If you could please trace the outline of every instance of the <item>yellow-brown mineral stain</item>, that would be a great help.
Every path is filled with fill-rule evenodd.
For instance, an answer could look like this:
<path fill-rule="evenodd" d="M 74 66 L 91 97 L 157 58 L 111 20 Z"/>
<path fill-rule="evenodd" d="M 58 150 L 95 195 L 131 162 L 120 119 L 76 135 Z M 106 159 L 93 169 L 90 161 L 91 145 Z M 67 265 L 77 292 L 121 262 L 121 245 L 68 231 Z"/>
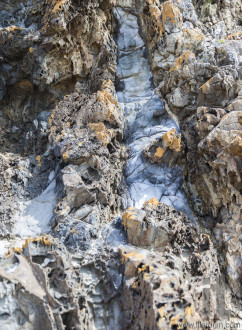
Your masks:
<path fill-rule="evenodd" d="M 42 156 L 40 155 L 39 154 L 36 158 L 37 162 L 38 162 L 38 166 L 41 167 L 41 160 Z"/>

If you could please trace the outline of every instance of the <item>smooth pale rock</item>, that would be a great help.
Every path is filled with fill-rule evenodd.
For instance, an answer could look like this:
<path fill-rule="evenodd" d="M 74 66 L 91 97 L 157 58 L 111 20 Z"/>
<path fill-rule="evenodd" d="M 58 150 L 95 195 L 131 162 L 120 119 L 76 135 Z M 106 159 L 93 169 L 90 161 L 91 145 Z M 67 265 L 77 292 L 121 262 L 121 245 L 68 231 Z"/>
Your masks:
<path fill-rule="evenodd" d="M 14 215 L 15 219 L 15 224 L 13 229 L 13 233 L 23 238 L 30 236 L 34 237 L 40 235 L 44 233 L 48 233 L 53 225 L 53 212 L 56 205 L 56 192 L 55 194 L 56 182 L 54 178 L 50 184 L 42 194 L 33 200 L 19 203 L 19 211 Z"/>
<path fill-rule="evenodd" d="M 168 131 L 174 128 L 178 129 L 175 123 L 167 114 L 162 102 L 154 92 L 151 80 L 152 77 L 145 51 L 144 44 L 140 42 L 139 47 L 132 41 L 136 39 L 139 29 L 137 18 L 126 10 L 118 7 L 114 11 L 115 16 L 121 26 L 118 34 L 119 58 L 117 70 L 119 80 L 124 82 L 124 88 L 117 94 L 121 106 L 124 110 L 124 114 L 126 118 L 126 138 L 128 142 L 130 157 L 126 166 L 126 171 L 129 199 L 125 201 L 125 205 L 141 208 L 144 202 L 154 197 L 171 205 L 191 215 L 187 201 L 183 191 L 181 173 L 179 169 L 174 170 L 166 168 L 162 168 L 154 164 L 150 164 L 143 158 L 143 149 L 149 146 L 154 139 L 159 138 Z M 176 182 L 176 189 L 172 188 Z M 122 41 L 126 39 L 126 44 Z"/>

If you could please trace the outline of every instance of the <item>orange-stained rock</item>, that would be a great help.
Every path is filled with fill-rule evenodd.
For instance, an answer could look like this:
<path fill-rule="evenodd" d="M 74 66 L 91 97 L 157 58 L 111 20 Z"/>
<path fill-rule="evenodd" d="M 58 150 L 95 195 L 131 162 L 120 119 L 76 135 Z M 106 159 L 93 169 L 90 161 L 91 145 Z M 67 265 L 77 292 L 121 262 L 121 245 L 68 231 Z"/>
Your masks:
<path fill-rule="evenodd" d="M 161 19 L 162 11 L 159 1 L 155 0 L 148 0 L 149 6 L 150 17 L 151 17 L 154 27 L 157 36 L 159 39 L 162 35 L 164 30 L 163 23 Z"/>
<path fill-rule="evenodd" d="M 165 151 L 162 147 L 158 147 L 156 150 L 154 157 L 162 158 L 162 156 L 163 156 Z"/>
<path fill-rule="evenodd" d="M 34 238 L 27 238 L 25 242 L 22 247 L 22 249 L 23 249 L 27 248 L 30 242 L 33 243 L 39 243 L 47 246 L 51 246 L 53 243 L 50 239 L 50 237 L 44 235 Z"/>
<path fill-rule="evenodd" d="M 242 39 L 242 31 L 238 31 L 236 32 L 235 32 L 227 36 L 227 40 L 238 40 Z"/>
<path fill-rule="evenodd" d="M 166 28 L 172 30 L 181 26 L 182 20 L 182 16 L 180 11 L 178 7 L 176 7 L 172 1 L 165 1 L 165 2 L 161 4 L 158 0 L 147 0 L 147 1 L 149 5 L 149 11 L 151 19 L 153 23 L 154 31 L 155 29 L 156 40 L 159 40 L 162 36 Z"/>
<path fill-rule="evenodd" d="M 107 146 L 111 141 L 114 136 L 114 133 L 112 129 L 107 129 L 105 125 L 102 123 L 91 123 L 89 125 L 92 131 L 94 131 L 98 140 L 105 146 Z"/>
<path fill-rule="evenodd" d="M 181 66 L 189 60 L 195 60 L 195 54 L 188 50 L 186 52 L 181 55 L 181 56 L 176 59 L 171 68 L 170 71 L 171 72 L 178 70 L 182 67 Z"/>
<path fill-rule="evenodd" d="M 168 22 L 172 24 L 174 28 L 178 28 L 181 27 L 182 19 L 182 15 L 178 7 L 174 5 L 173 1 L 166 1 L 163 3 L 162 10 L 162 18 L 164 28 L 165 26 Z"/>
<path fill-rule="evenodd" d="M 54 7 L 52 11 L 52 14 L 56 14 L 63 9 L 63 5 L 70 0 L 61 0 L 57 1 L 55 0 L 54 3 L 55 3 Z"/>
<path fill-rule="evenodd" d="M 96 93 L 97 97 L 97 99 L 101 104 L 101 110 L 98 114 L 99 118 L 104 121 L 104 120 L 107 121 L 112 124 L 116 123 L 119 119 L 121 110 L 120 109 L 119 104 L 117 98 L 115 94 L 115 90 L 113 82 L 110 80 L 106 80 L 102 83 L 101 90 Z"/>
<path fill-rule="evenodd" d="M 35 157 L 37 158 L 36 159 L 38 163 L 38 166 L 41 167 L 41 157 L 43 156 L 39 155 Z"/>
<path fill-rule="evenodd" d="M 200 87 L 200 88 L 204 94 L 209 94 L 210 92 L 210 87 L 214 80 L 214 77 L 213 77 L 210 79 Z"/>
<path fill-rule="evenodd" d="M 133 277 L 136 275 L 138 267 L 139 264 L 144 260 L 145 256 L 138 252 L 133 249 L 128 249 L 121 247 L 120 246 L 119 251 L 120 257 L 122 265 L 124 265 L 124 269 L 125 269 L 124 273 L 127 278 Z"/>
<path fill-rule="evenodd" d="M 151 144 L 150 146 L 146 147 L 143 151 L 144 155 L 152 162 L 153 162 L 161 164 L 165 164 L 169 166 L 173 166 L 180 163 L 182 156 L 183 145 L 181 139 L 181 134 L 176 134 L 176 129 L 172 129 L 172 130 L 167 132 L 158 140 L 154 140 Z"/>
<path fill-rule="evenodd" d="M 241 135 L 237 135 L 234 140 L 233 140 L 228 148 L 228 152 L 233 155 L 242 158 L 242 133 L 239 134 Z"/>
<path fill-rule="evenodd" d="M 170 131 L 169 131 L 162 136 L 162 144 L 165 148 L 169 147 L 172 150 L 177 152 L 181 151 L 181 134 L 177 135 L 176 133 L 176 129 L 175 128 Z"/>
<path fill-rule="evenodd" d="M 144 203 L 145 208 L 146 207 L 152 206 L 156 206 L 160 203 L 159 202 L 156 198 L 151 198 L 150 200 Z"/>
<path fill-rule="evenodd" d="M 126 210 L 123 215 L 122 218 L 123 225 L 128 237 L 128 241 L 133 245 L 138 246 L 149 248 L 155 248 L 159 250 L 163 250 L 168 240 L 167 229 L 161 226 L 157 223 L 146 217 L 146 213 L 149 208 L 146 203 L 144 206 L 144 210 L 140 210 L 132 207 Z M 155 199 L 149 201 L 149 202 L 157 205 Z"/>
<path fill-rule="evenodd" d="M 197 28 L 187 28 L 181 31 L 185 34 L 185 37 L 186 35 L 189 39 L 190 37 L 191 42 L 196 42 L 196 41 L 200 42 L 204 41 L 205 37 L 201 30 Z"/>

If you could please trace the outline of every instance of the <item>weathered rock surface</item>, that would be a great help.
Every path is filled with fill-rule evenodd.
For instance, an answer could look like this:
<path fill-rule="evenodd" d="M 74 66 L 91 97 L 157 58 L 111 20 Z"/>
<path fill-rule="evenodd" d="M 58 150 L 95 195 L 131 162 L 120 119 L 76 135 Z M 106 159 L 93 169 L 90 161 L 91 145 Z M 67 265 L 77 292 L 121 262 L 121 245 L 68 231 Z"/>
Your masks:
<path fill-rule="evenodd" d="M 27 2 L 8 0 L 0 3 L 0 225 L 0 325 L 4 329 L 193 329 L 196 322 L 208 322 L 219 327 L 227 322 L 239 329 L 242 317 L 240 310 L 241 247 L 239 242 L 241 202 L 241 124 L 241 38 L 240 17 L 241 3 L 237 0 L 225 1 L 91 0 L 31 0 Z"/>
<path fill-rule="evenodd" d="M 90 328 L 86 299 L 80 272 L 72 265 L 71 259 L 64 246 L 50 238 L 44 236 L 37 239 L 27 240 L 22 249 L 17 250 L 14 254 L 10 253 L 6 258 L 1 261 L 1 268 L 0 272 L 1 282 L 1 299 L 0 316 L 1 324 L 10 329 L 63 329 L 67 326 L 75 327 L 77 329 L 86 329 Z"/>
<path fill-rule="evenodd" d="M 66 0 L 62 1 L 32 0 L 27 4 L 12 0 L 0 4 L 1 17 L 1 49 L 0 53 L 1 59 L 1 143 L 8 150 L 22 150 L 18 142 L 23 143 L 24 136 L 29 126 L 41 111 L 50 111 L 66 95 L 73 92 L 75 88 L 81 91 L 98 90 L 103 80 L 112 78 L 116 70 L 116 59 L 115 44 L 111 36 L 111 28 L 110 1 L 99 5 L 99 1 L 82 1 Z"/>
<path fill-rule="evenodd" d="M 185 180 L 193 209 L 201 216 L 208 227 L 214 227 L 214 232 L 221 249 L 224 255 L 221 261 L 226 270 L 234 294 L 239 295 L 239 279 L 241 275 L 241 245 L 233 242 L 239 242 L 239 227 L 241 204 L 241 124 L 240 120 L 242 107 L 241 98 L 241 30 L 238 14 L 241 10 L 241 4 L 237 1 L 223 1 L 193 2 L 187 1 L 166 1 L 160 5 L 158 1 L 147 1 L 140 13 L 140 17 L 142 30 L 146 37 L 152 71 L 154 76 L 158 94 L 165 98 L 167 111 L 174 116 L 179 124 L 185 147 Z M 226 263 L 222 260 L 225 256 Z"/>
<path fill-rule="evenodd" d="M 148 247 L 153 248 L 158 250 L 163 250 L 168 242 L 168 233 L 166 228 L 156 223 L 154 219 L 150 218 L 145 220 L 146 213 L 136 209 L 130 208 L 126 210 L 123 216 L 123 224 L 128 236 L 128 241 L 133 245 L 143 247 Z"/>
<path fill-rule="evenodd" d="M 17 246 L 2 261 L 1 278 L 0 319 L 1 326 L 11 329 L 62 329 L 66 328 L 85 329 L 118 328 L 120 318 L 118 293 L 122 280 L 116 245 L 123 241 L 122 234 L 111 222 L 120 211 L 121 203 L 120 193 L 123 163 L 126 157 L 125 149 L 121 144 L 123 133 L 122 111 L 118 104 L 113 83 L 116 69 L 116 46 L 111 36 L 112 30 L 109 3 L 65 1 L 39 1 L 16 5 L 13 1 L 1 6 L 2 20 L 1 36 L 2 44 L 3 78 L 6 82 L 1 95 L 1 190 L 1 258 L 10 246 Z M 36 236 L 47 233 L 51 235 L 47 239 Z M 28 243 L 21 249 L 22 243 L 27 236 Z M 35 290 L 39 290 L 42 296 L 37 296 Z M 9 26 L 13 22 L 17 27 Z"/>
<path fill-rule="evenodd" d="M 145 148 L 143 152 L 146 157 L 152 162 L 157 163 L 161 165 L 168 165 L 169 167 L 177 165 L 182 161 L 183 152 L 183 145 L 181 141 L 181 134 L 176 134 L 176 129 L 172 129 L 172 130 L 167 132 L 159 139 L 152 142 L 150 146 Z"/>
<path fill-rule="evenodd" d="M 144 248 L 120 247 L 121 260 L 124 265 L 124 287 L 123 291 L 125 323 L 124 328 L 141 329 L 183 328 L 194 329 L 195 322 L 202 322 L 210 320 L 218 320 L 229 319 L 234 312 L 234 308 L 231 304 L 231 295 L 226 302 L 222 297 L 221 292 L 229 292 L 229 288 L 225 284 L 218 264 L 216 251 L 209 236 L 201 233 L 184 214 L 152 198 L 141 210 L 127 209 L 123 215 L 123 223 L 130 243 Z M 211 292 L 211 296 L 206 294 L 206 289 Z M 160 246 L 155 245 L 158 241 Z"/>

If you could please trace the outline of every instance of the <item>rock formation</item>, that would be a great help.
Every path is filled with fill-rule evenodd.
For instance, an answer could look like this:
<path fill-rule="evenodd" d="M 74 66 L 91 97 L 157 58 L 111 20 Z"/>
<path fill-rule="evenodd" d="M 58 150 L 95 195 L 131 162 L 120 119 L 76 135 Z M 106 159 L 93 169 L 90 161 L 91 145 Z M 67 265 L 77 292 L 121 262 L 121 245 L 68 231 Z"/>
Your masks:
<path fill-rule="evenodd" d="M 229 326 L 237 329 L 242 326 L 240 307 L 241 291 L 241 247 L 240 243 L 242 150 L 241 27 L 241 3 L 237 0 L 193 0 L 31 0 L 27 2 L 8 0 L 0 3 L 0 258 L 0 325 L 6 329 L 187 329 Z"/>
<path fill-rule="evenodd" d="M 205 226 L 212 227 L 218 243 L 224 252 L 225 264 L 230 283 L 236 296 L 240 290 L 238 284 L 241 277 L 241 247 L 233 242 L 239 242 L 241 210 L 241 156 L 239 152 L 241 148 L 241 122 L 240 118 L 242 106 L 241 95 L 241 31 L 237 14 L 241 9 L 241 5 L 236 1 L 229 3 L 225 1 L 219 2 L 196 2 L 194 7 L 191 1 L 173 2 L 168 0 L 161 5 L 155 1 L 149 1 L 142 15 L 142 26 L 147 39 L 148 48 L 150 55 L 151 66 L 156 81 L 158 94 L 163 96 L 167 103 L 168 112 L 173 114 L 180 127 L 186 149 L 185 181 L 190 198 L 194 201 L 191 205 L 195 212 L 204 218 Z M 158 13 L 163 16 L 161 23 Z M 153 42 L 148 42 L 153 38 Z"/>

